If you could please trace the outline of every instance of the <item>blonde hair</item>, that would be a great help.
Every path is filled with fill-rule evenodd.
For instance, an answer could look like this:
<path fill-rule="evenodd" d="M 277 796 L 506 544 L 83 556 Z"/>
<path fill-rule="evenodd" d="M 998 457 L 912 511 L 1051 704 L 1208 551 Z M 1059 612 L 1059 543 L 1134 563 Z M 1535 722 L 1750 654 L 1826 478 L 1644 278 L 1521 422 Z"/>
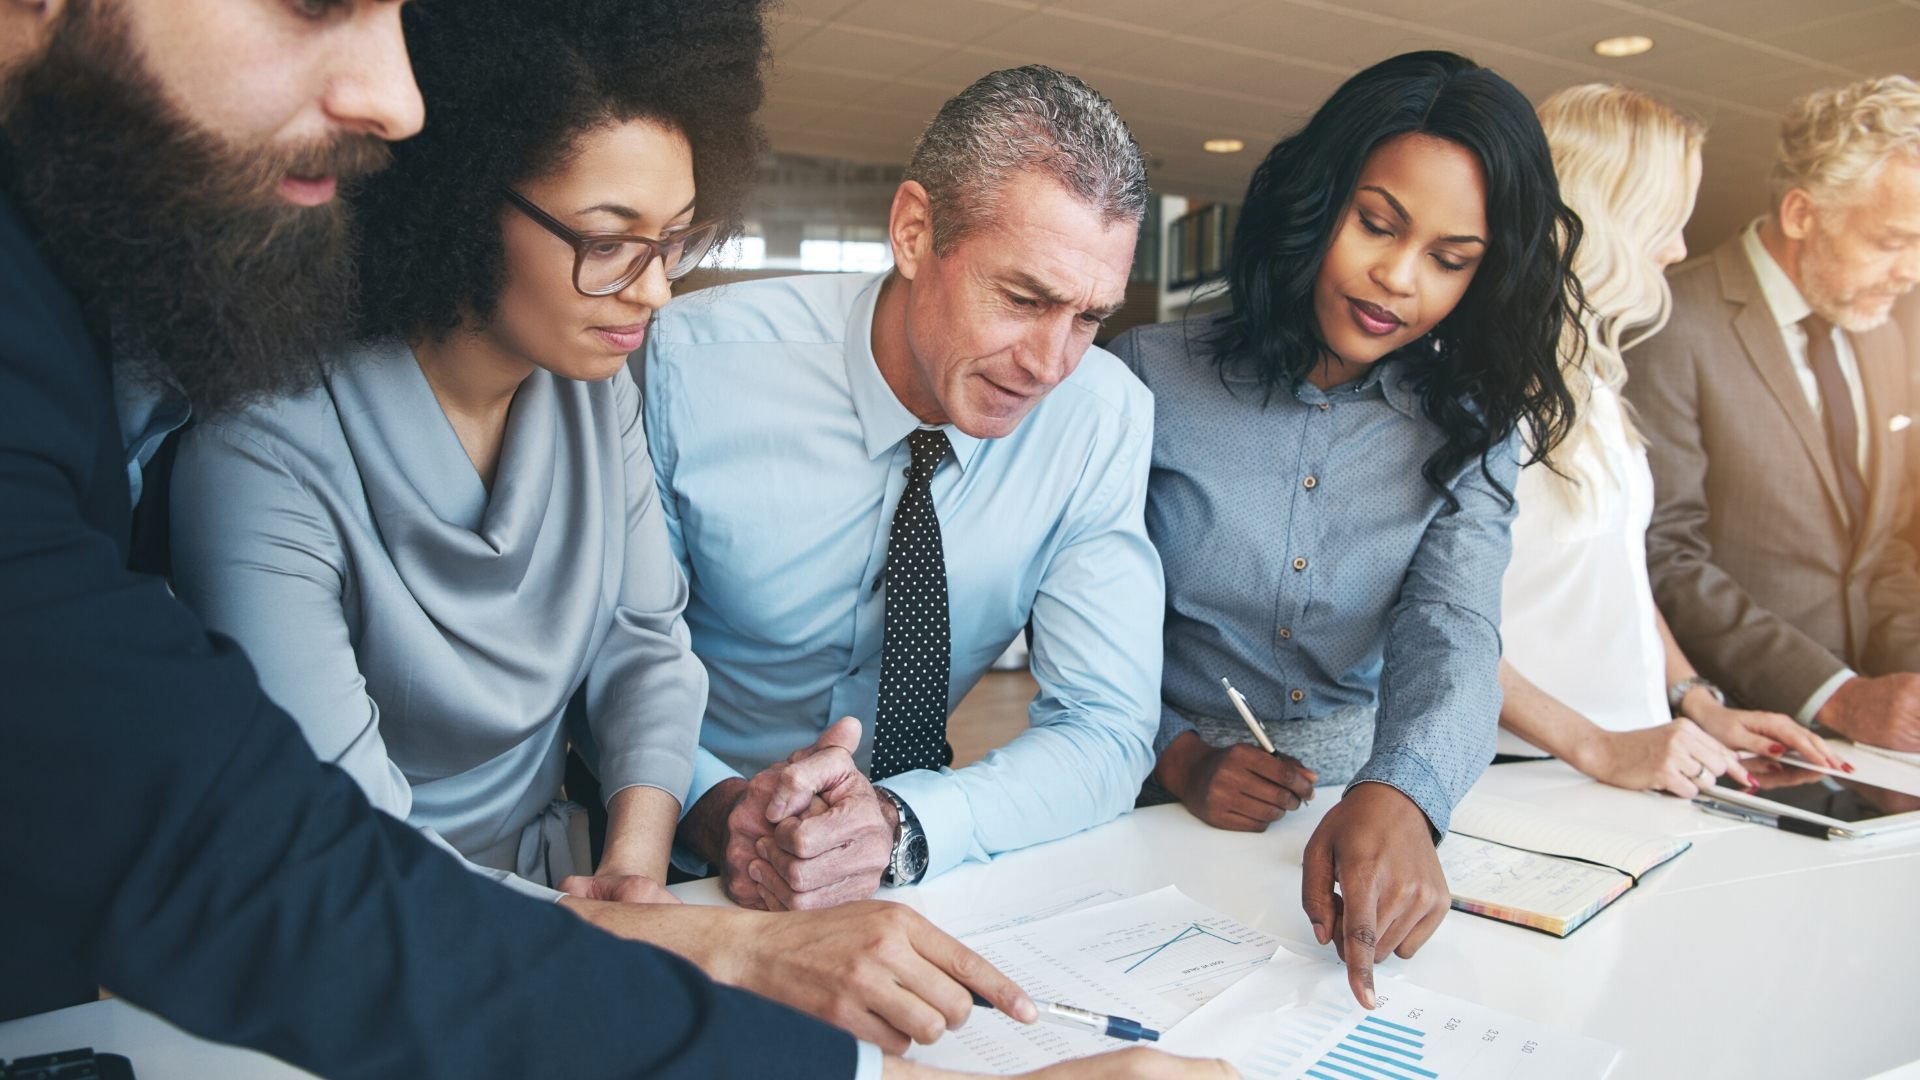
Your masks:
<path fill-rule="evenodd" d="M 1805 189 L 1820 208 L 1843 207 L 1862 195 L 1872 175 L 1894 155 L 1920 155 L 1920 84 L 1905 76 L 1893 75 L 1811 93 L 1795 102 L 1784 119 L 1770 181 L 1774 208 L 1791 189 Z"/>
<path fill-rule="evenodd" d="M 1590 406 L 1593 382 L 1601 383 L 1618 393 L 1627 379 L 1622 353 L 1664 326 L 1671 308 L 1671 292 L 1654 255 L 1682 229 L 1694 206 L 1689 163 L 1706 138 L 1703 125 L 1648 95 L 1616 85 L 1590 84 L 1561 89 L 1537 109 L 1550 146 L 1563 200 L 1579 214 L 1585 229 L 1572 266 L 1584 289 L 1587 308 L 1578 322 L 1567 326 L 1561 349 L 1562 368 L 1576 404 L 1572 429 L 1550 461 L 1566 497 L 1577 504 L 1597 482 L 1624 483 L 1625 477 L 1595 475 L 1597 456 L 1580 452 L 1594 440 L 1596 418 Z M 1620 414 L 1630 443 L 1643 442 L 1623 404 Z"/>

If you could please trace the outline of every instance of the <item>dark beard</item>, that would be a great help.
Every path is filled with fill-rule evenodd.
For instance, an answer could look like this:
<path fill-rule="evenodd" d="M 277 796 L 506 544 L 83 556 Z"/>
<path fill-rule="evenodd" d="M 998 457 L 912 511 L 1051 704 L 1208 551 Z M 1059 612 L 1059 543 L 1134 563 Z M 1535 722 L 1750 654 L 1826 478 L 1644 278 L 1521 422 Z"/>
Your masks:
<path fill-rule="evenodd" d="M 133 375 L 175 385 L 200 413 L 225 410 L 312 387 L 326 360 L 351 333 L 355 287 L 347 210 L 340 199 L 316 208 L 297 207 L 275 194 L 284 175 L 338 175 L 344 181 L 382 167 L 390 157 L 383 142 L 359 134 L 305 147 L 236 147 L 195 125 L 169 103 L 132 45 L 117 11 L 106 0 L 75 0 L 42 57 L 19 69 L 0 91 L 0 128 L 10 160 L 0 174 L 63 283 L 78 296 L 93 330 Z"/>

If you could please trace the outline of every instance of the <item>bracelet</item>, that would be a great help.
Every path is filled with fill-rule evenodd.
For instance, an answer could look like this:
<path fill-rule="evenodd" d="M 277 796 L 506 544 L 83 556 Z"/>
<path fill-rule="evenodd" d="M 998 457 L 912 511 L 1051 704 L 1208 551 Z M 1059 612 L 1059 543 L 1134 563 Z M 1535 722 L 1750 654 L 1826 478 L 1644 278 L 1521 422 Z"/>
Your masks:
<path fill-rule="evenodd" d="M 1681 703 L 1684 697 L 1695 688 L 1705 689 L 1721 706 L 1727 704 L 1724 692 L 1709 680 L 1696 674 L 1672 684 L 1667 691 L 1670 715 L 1674 717 L 1681 716 Z"/>

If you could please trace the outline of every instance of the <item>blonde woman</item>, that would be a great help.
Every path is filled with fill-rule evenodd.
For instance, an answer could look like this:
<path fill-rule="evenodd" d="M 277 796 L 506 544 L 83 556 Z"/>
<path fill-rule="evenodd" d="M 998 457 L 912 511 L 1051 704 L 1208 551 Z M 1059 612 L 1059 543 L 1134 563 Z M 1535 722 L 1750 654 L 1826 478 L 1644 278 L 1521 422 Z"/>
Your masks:
<path fill-rule="evenodd" d="M 1681 230 L 1691 214 L 1700 182 L 1703 127 L 1653 98 L 1618 86 L 1584 85 L 1557 92 L 1539 108 L 1564 196 L 1586 226 L 1574 265 L 1590 307 L 1562 349 L 1564 373 L 1578 403 L 1572 431 L 1550 459 L 1520 472 L 1511 564 L 1503 581 L 1501 759 L 1550 754 L 1611 785 L 1691 796 L 1723 774 L 1752 785 L 1737 751 L 1777 756 L 1790 750 L 1837 769 L 1846 767 L 1819 738 L 1784 715 L 1731 708 L 1683 655 L 1654 603 L 1647 572 L 1645 538 L 1653 506 L 1653 482 L 1643 441 L 1620 397 L 1624 350 L 1660 330 L 1671 300 L 1662 272 L 1687 254 Z"/>

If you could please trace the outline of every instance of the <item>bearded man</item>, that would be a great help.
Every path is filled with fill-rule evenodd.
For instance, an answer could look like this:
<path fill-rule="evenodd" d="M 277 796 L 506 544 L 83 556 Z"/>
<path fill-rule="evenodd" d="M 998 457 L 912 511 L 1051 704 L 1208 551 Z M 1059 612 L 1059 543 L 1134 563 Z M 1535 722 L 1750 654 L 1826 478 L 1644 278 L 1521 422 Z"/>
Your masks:
<path fill-rule="evenodd" d="M 851 1036 L 747 993 L 714 985 L 678 957 L 603 935 L 559 908 L 531 902 L 470 873 L 366 802 L 344 773 L 319 765 L 294 724 L 265 698 L 237 648 L 208 636 L 158 579 L 128 569 L 137 534 L 132 507 L 166 504 L 144 481 L 157 446 L 194 411 L 217 410 L 305 386 L 350 320 L 349 227 L 335 190 L 385 161 L 385 142 L 413 135 L 423 123 L 395 1 L 0 0 L 0 679 L 7 687 L 0 751 L 0 1020 L 93 998 L 103 985 L 202 1035 L 253 1046 L 328 1075 L 712 1075 L 749 1070 L 852 1076 L 857 1052 Z"/>
<path fill-rule="evenodd" d="M 1795 104 L 1783 124 L 1769 214 L 1709 256 L 1672 272 L 1673 314 L 1665 330 L 1628 354 L 1630 398 L 1647 435 L 1658 500 L 1647 540 L 1649 571 L 1659 605 L 1683 650 L 1709 680 L 1748 707 L 1786 713 L 1867 743 L 1920 751 L 1920 573 L 1905 531 L 1914 497 L 1904 479 L 1912 434 L 1907 344 L 1890 316 L 1897 299 L 1920 282 L 1920 84 L 1893 75 L 1814 94 Z"/>
<path fill-rule="evenodd" d="M 239 650 L 206 634 L 159 580 L 129 570 L 134 515 L 156 447 L 195 410 L 215 410 L 304 386 L 350 318 L 349 228 L 335 189 L 385 160 L 385 141 L 411 136 L 423 122 L 395 2 L 284 3 L 279 0 L 0 0 L 0 680 L 7 687 L 0 736 L 0 1020 L 93 998 L 103 985 L 201 1035 L 248 1045 L 328 1075 L 699 1075 L 780 1064 L 808 1052 L 824 1076 L 853 1073 L 854 1040 L 770 1002 L 712 984 L 678 958 L 602 935 L 559 908 L 530 902 L 470 873 L 367 804 L 344 773 L 319 765 L 292 722 L 264 697 Z M 766 1024 L 782 1036 L 766 1044 L 737 1036 Z"/>

